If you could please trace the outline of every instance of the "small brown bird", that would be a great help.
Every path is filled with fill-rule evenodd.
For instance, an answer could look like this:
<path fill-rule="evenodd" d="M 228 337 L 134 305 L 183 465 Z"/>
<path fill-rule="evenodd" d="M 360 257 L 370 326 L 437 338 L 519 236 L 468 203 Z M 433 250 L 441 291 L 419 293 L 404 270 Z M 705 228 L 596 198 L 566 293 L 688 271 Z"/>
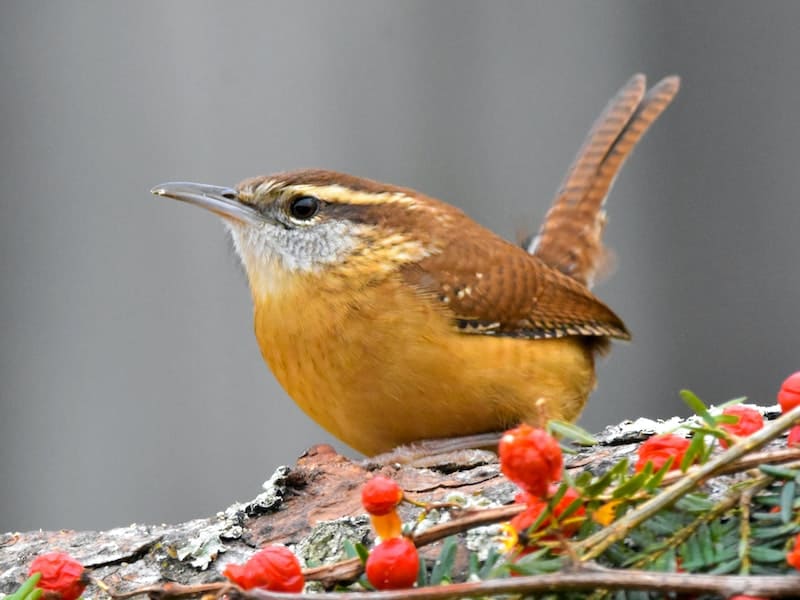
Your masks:
<path fill-rule="evenodd" d="M 525 249 L 507 242 L 470 219 L 460 209 L 412 190 L 326 170 L 302 170 L 247 179 L 234 188 L 188 183 L 165 183 L 151 192 L 195 204 L 223 216 L 248 276 L 254 304 L 255 332 L 264 359 L 286 391 L 310 417 L 344 442 L 369 456 L 415 441 L 499 431 L 520 422 L 540 423 L 544 418 L 576 419 L 595 385 L 594 360 L 612 338 L 629 339 L 624 322 L 588 290 L 606 254 L 600 238 L 605 224 L 604 200 L 621 165 L 652 122 L 663 112 L 678 90 L 678 77 L 667 77 L 646 93 L 645 77 L 637 74 L 621 89 L 596 122 L 570 170 L 537 237 Z"/>

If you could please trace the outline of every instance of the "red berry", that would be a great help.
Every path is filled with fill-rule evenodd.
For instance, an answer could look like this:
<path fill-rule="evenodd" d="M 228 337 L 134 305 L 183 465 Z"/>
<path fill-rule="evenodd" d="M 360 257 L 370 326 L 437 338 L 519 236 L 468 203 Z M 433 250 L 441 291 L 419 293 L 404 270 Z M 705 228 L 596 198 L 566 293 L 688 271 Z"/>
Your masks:
<path fill-rule="evenodd" d="M 289 592 L 299 592 L 303 590 L 304 584 L 304 579 L 298 559 L 288 548 L 278 545 L 272 545 L 261 550 L 252 556 L 244 565 L 228 564 L 223 571 L 224 576 L 243 589 L 248 590 L 255 588 L 259 588 L 270 591 Z"/>
<path fill-rule="evenodd" d="M 788 552 L 786 557 L 787 563 L 796 569 L 800 570 L 800 533 L 795 538 L 793 548 Z"/>
<path fill-rule="evenodd" d="M 669 458 L 673 458 L 673 462 L 671 463 L 670 470 L 679 470 L 682 459 L 690 444 L 690 440 L 674 434 L 662 434 L 653 436 L 647 440 L 639 447 L 638 459 L 634 469 L 638 472 L 643 470 L 648 462 L 652 462 L 654 472 L 662 468 Z"/>
<path fill-rule="evenodd" d="M 540 498 L 546 496 L 550 484 L 561 479 L 563 463 L 562 451 L 557 441 L 549 434 L 541 428 L 534 428 L 524 424 L 506 432 L 501 439 L 499 446 L 499 455 L 502 471 L 506 477 L 527 492 Z"/>
<path fill-rule="evenodd" d="M 401 537 L 391 539 L 383 542 L 374 548 L 370 554 L 366 563 L 366 573 L 368 581 L 378 590 L 411 588 L 417 580 L 419 566 L 419 558 L 417 550 L 413 543 L 409 539 Z"/>
<path fill-rule="evenodd" d="M 403 496 L 402 490 L 394 480 L 381 476 L 376 476 L 366 482 L 362 488 L 362 504 L 367 512 L 372 515 L 379 516 L 385 515 L 393 511 L 395 507 L 399 504 Z"/>
<path fill-rule="evenodd" d="M 777 397 L 783 413 L 785 413 L 800 405 L 800 371 L 789 376 L 783 383 Z"/>
<path fill-rule="evenodd" d="M 29 571 L 29 576 L 35 573 L 41 573 L 41 577 L 36 587 L 44 591 L 44 596 L 51 599 L 70 600 L 75 600 L 81 596 L 88 582 L 82 565 L 67 554 L 62 552 L 52 552 L 37 556 L 31 564 Z"/>
<path fill-rule="evenodd" d="M 762 415 L 756 410 L 750 407 L 736 405 L 724 409 L 722 414 L 738 417 L 739 420 L 735 423 L 721 423 L 721 428 L 736 436 L 742 437 L 746 437 L 762 428 L 764 424 Z M 730 444 L 725 440 L 720 438 L 720 443 L 723 448 L 727 448 Z"/>
<path fill-rule="evenodd" d="M 800 425 L 796 425 L 790 429 L 787 440 L 787 446 L 791 447 L 794 446 L 800 446 Z"/>
<path fill-rule="evenodd" d="M 562 497 L 552 510 L 559 522 L 561 532 L 568 537 L 576 533 L 586 512 L 584 507 L 580 506 L 575 510 L 562 522 L 562 517 L 571 504 L 581 496 L 574 488 L 568 488 Z M 515 516 L 510 522 L 511 526 L 520 534 L 526 532 L 539 518 L 546 509 L 547 501 L 523 492 L 515 496 L 515 503 L 526 503 L 527 507 L 525 511 Z M 546 516 L 535 530 L 539 531 L 549 528 L 552 524 L 552 517 Z"/>

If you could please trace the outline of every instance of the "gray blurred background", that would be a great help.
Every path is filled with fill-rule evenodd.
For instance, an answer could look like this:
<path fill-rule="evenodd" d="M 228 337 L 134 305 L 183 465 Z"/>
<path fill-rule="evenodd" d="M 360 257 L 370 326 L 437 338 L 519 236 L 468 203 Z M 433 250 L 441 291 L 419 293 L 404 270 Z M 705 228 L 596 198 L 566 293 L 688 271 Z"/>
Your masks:
<path fill-rule="evenodd" d="M 555 189 L 593 119 L 618 87 L 638 70 L 655 79 L 676 72 L 684 78 L 682 92 L 626 166 L 610 198 L 607 239 L 618 255 L 618 271 L 595 291 L 625 319 L 634 335 L 633 344 L 618 344 L 599 368 L 599 386 L 581 423 L 594 431 L 624 418 L 685 413 L 676 392 L 686 386 L 711 403 L 742 395 L 770 405 L 782 379 L 800 366 L 800 267 L 798 174 L 800 158 L 800 3 L 704 2 L 355 2 L 44 2 L 19 0 L 0 5 L 0 530 L 103 528 L 137 522 L 179 521 L 211 514 L 235 500 L 251 498 L 277 465 L 292 462 L 307 446 L 332 440 L 293 405 L 262 363 L 252 332 L 250 299 L 245 279 L 222 226 L 211 213 L 148 195 L 152 185 L 175 178 L 230 185 L 247 176 L 306 166 L 332 168 L 416 188 L 460 206 L 506 238 L 537 228 Z"/>

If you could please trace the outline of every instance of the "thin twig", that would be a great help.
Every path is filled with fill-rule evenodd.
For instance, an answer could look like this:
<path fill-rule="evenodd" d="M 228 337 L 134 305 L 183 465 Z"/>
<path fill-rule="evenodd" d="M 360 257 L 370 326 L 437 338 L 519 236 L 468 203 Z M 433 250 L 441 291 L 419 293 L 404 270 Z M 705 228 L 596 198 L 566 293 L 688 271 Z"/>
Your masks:
<path fill-rule="evenodd" d="M 748 594 L 772 598 L 797 597 L 797 591 L 800 587 L 800 575 L 753 576 L 664 573 L 637 570 L 607 569 L 594 567 L 548 574 L 489 580 L 471 583 L 462 583 L 395 591 L 330 593 L 324 597 L 334 600 L 446 600 L 505 594 L 523 594 L 603 589 L 616 590 L 634 590 L 658 592 L 678 592 L 684 594 L 698 594 L 707 593 L 727 597 L 736 594 Z M 243 600 L 319 600 L 319 594 L 302 594 L 274 593 L 256 590 L 228 595 L 240 595 Z"/>
<path fill-rule="evenodd" d="M 328 593 L 324 597 L 333 600 L 441 600 L 504 594 L 590 590 L 594 589 L 692 593 L 712 593 L 727 596 L 737 593 L 757 594 L 761 597 L 795 597 L 800 585 L 800 575 L 770 576 L 741 576 L 651 572 L 638 570 L 608 569 L 586 564 L 582 569 L 549 574 L 428 587 L 397 591 Z M 246 600 L 314 600 L 322 597 L 317 593 L 284 593 L 253 590 L 245 592 L 226 582 L 189 585 L 169 583 L 158 586 L 149 586 L 125 593 L 110 593 L 113 600 L 123 600 L 145 594 L 161 600 L 198 596 L 205 594 L 225 595 Z"/>
<path fill-rule="evenodd" d="M 159 598 L 172 598 L 193 597 L 208 594 L 222 595 L 229 590 L 236 589 L 229 581 L 200 584 L 187 585 L 170 582 L 162 584 L 146 586 L 129 591 L 120 593 L 106 587 L 104 590 L 115 600 L 126 600 L 141 595 L 146 595 Z"/>
<path fill-rule="evenodd" d="M 355 581 L 364 570 L 363 564 L 359 558 L 352 558 L 329 565 L 325 565 L 303 570 L 304 577 L 308 581 L 317 581 L 322 583 L 324 587 L 329 587 L 338 583 L 345 583 Z"/>
<path fill-rule="evenodd" d="M 786 462 L 800 459 L 800 448 L 791 447 L 793 448 L 783 448 L 750 454 L 718 470 L 714 475 L 719 475 L 735 473 L 749 470 L 763 464 L 773 464 Z M 689 468 L 686 472 L 674 471 L 667 473 L 662 480 L 661 485 L 664 486 L 672 483 L 696 472 L 701 466 L 694 466 Z"/>
<path fill-rule="evenodd" d="M 475 510 L 471 512 L 466 512 L 459 518 L 432 527 L 414 536 L 413 541 L 419 547 L 424 546 L 449 536 L 464 532 L 476 527 L 493 524 L 508 520 L 527 509 L 524 504 L 513 504 L 495 508 Z"/>
<path fill-rule="evenodd" d="M 738 552 L 741 563 L 740 573 L 744 575 L 749 574 L 751 566 L 750 551 L 750 507 L 754 494 L 764 487 L 749 487 L 742 492 L 740 500 L 740 542 Z M 769 477 L 770 481 L 775 480 Z"/>
<path fill-rule="evenodd" d="M 800 405 L 755 433 L 735 444 L 712 460 L 696 469 L 693 473 L 687 474 L 655 497 L 645 502 L 602 530 L 576 544 L 576 549 L 583 554 L 583 561 L 594 560 L 613 544 L 625 538 L 629 531 L 653 516 L 661 510 L 671 505 L 703 481 L 718 474 L 720 470 L 746 454 L 761 447 L 800 421 Z"/>

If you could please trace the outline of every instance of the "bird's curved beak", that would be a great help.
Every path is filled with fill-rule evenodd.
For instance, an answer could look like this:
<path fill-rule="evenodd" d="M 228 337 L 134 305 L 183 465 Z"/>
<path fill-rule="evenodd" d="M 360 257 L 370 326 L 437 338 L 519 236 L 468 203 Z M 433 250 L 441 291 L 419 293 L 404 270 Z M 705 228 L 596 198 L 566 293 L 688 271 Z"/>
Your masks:
<path fill-rule="evenodd" d="M 188 182 L 167 182 L 156 186 L 150 190 L 152 194 L 166 197 L 190 203 L 206 209 L 226 219 L 234 220 L 247 225 L 258 225 L 266 221 L 260 212 L 240 201 L 236 190 L 232 188 Z"/>

